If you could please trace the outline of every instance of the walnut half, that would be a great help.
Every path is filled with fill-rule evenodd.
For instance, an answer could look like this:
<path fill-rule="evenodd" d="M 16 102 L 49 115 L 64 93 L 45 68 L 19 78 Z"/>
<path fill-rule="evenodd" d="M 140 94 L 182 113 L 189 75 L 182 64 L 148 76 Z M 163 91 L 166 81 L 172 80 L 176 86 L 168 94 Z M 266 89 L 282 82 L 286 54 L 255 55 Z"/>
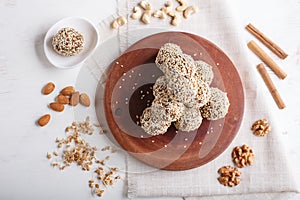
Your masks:
<path fill-rule="evenodd" d="M 271 126 L 269 124 L 267 119 L 261 119 L 254 122 L 254 123 L 251 128 L 251 131 L 252 129 L 254 135 L 259 136 L 264 136 L 268 134 L 271 130 Z"/>
<path fill-rule="evenodd" d="M 241 179 L 239 178 L 241 175 L 241 173 L 238 169 L 231 166 L 222 166 L 218 171 L 218 173 L 221 175 L 218 178 L 218 180 L 222 185 L 231 187 L 235 186 L 239 184 Z"/>
<path fill-rule="evenodd" d="M 233 149 L 232 154 L 232 158 L 234 163 L 237 167 L 242 168 L 246 166 L 247 165 L 253 165 L 254 161 L 254 155 L 252 149 L 247 146 L 245 144 L 240 147 L 238 146 Z"/>

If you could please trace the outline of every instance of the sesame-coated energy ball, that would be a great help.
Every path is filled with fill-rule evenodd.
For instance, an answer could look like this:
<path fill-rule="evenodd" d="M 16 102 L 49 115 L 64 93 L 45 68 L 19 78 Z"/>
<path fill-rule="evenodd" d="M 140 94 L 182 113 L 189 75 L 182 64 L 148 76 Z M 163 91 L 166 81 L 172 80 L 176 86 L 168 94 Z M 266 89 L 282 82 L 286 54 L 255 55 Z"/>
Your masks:
<path fill-rule="evenodd" d="M 205 118 L 209 120 L 216 120 L 225 117 L 226 113 L 227 114 L 230 104 L 226 93 L 217 88 L 211 88 L 211 96 L 210 100 L 207 104 L 200 108 L 201 113 L 203 118 Z"/>
<path fill-rule="evenodd" d="M 144 130 L 147 133 L 153 135 L 158 135 L 163 134 L 168 131 L 167 130 L 171 124 L 172 123 L 166 120 L 163 120 L 163 117 L 160 116 L 152 110 L 151 107 L 149 107 L 144 110 L 142 115 L 140 119 L 141 126 Z"/>
<path fill-rule="evenodd" d="M 186 107 L 184 110 L 183 114 L 179 120 L 175 123 L 175 127 L 180 130 L 185 131 L 191 131 L 195 130 L 199 128 L 202 122 L 202 117 L 199 109 L 198 109 L 194 107 L 190 108 Z"/>
<path fill-rule="evenodd" d="M 196 71 L 195 65 L 193 60 L 190 56 L 180 53 L 175 47 L 175 51 L 174 52 L 174 48 L 169 48 L 170 44 L 167 44 L 160 48 L 160 49 L 157 56 L 155 62 L 159 69 L 160 68 L 167 78 L 178 75 L 187 77 L 188 78 L 193 77 Z"/>
<path fill-rule="evenodd" d="M 209 85 L 210 85 L 213 79 L 214 75 L 212 70 L 212 66 L 203 61 L 199 60 L 197 61 L 195 61 L 196 71 L 196 75 L 198 78 L 199 79 L 203 81 Z"/>

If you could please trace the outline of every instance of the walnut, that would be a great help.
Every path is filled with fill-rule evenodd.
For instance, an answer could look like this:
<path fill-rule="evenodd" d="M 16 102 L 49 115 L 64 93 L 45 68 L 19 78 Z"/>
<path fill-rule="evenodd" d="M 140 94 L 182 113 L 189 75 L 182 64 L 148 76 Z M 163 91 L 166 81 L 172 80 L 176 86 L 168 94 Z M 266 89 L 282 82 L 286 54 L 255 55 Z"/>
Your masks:
<path fill-rule="evenodd" d="M 232 158 L 234 163 L 237 167 L 242 168 L 246 166 L 247 165 L 253 165 L 254 161 L 254 155 L 252 149 L 247 146 L 245 144 L 240 147 L 238 146 L 233 149 L 232 154 Z"/>
<path fill-rule="evenodd" d="M 251 128 L 252 131 L 253 129 L 253 134 L 257 136 L 264 136 L 268 134 L 271 130 L 271 126 L 269 124 L 267 119 L 261 119 L 254 122 L 254 123 Z"/>
<path fill-rule="evenodd" d="M 232 187 L 238 185 L 240 183 L 240 179 L 241 173 L 238 169 L 231 166 L 222 166 L 218 171 L 218 173 L 221 175 L 218 178 L 218 180 L 222 185 Z"/>

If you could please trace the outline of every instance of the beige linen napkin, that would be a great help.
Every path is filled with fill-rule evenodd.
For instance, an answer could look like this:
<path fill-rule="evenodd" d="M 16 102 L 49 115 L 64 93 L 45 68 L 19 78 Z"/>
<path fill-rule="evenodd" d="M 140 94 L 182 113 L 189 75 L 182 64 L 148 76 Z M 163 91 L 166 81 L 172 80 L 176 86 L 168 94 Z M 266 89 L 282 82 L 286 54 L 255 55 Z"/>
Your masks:
<path fill-rule="evenodd" d="M 271 111 L 275 106 L 273 102 L 268 103 L 264 101 L 263 95 L 259 88 L 264 86 L 254 66 L 249 65 L 247 61 L 247 53 L 244 44 L 239 36 L 239 32 L 236 28 L 234 19 L 231 14 L 229 5 L 227 1 L 211 0 L 189 0 L 189 5 L 195 5 L 199 7 L 199 12 L 193 15 L 187 20 L 183 20 L 178 27 L 171 27 L 168 20 L 161 20 L 153 19 L 151 23 L 144 27 L 161 28 L 166 28 L 174 30 L 180 30 L 195 33 L 213 42 L 226 52 L 234 63 L 238 70 L 244 86 L 245 92 L 245 112 L 243 121 L 237 137 L 226 151 L 213 161 L 201 167 L 190 170 L 178 172 L 156 170 L 129 157 L 128 162 L 128 197 L 178 196 L 187 197 L 201 197 L 201 199 L 224 199 L 221 195 L 227 195 L 231 194 L 230 198 L 235 199 L 242 198 L 238 195 L 243 193 L 243 199 L 263 198 L 270 199 L 287 199 L 287 196 L 282 193 L 296 192 L 296 187 L 283 154 L 276 125 L 276 120 L 272 115 Z M 232 147 L 243 144 L 247 144 L 254 150 L 255 156 L 255 165 L 241 169 L 242 173 L 242 179 L 241 184 L 233 188 L 224 187 L 217 182 L 217 172 L 218 168 L 224 165 L 232 165 L 231 156 Z M 143 26 L 139 20 L 134 21 L 130 20 L 124 29 L 119 30 L 122 37 L 120 37 L 121 49 L 125 49 L 136 41 L 135 35 L 124 34 Z M 257 137 L 251 134 L 250 127 L 254 121 L 263 118 L 269 119 L 272 125 L 273 131 L 266 137 Z M 123 15 L 127 13 L 131 13 L 132 8 L 137 5 L 139 1 L 119 0 L 118 2 L 119 14 Z M 155 10 L 161 8 L 166 1 L 152 0 L 151 2 Z M 175 7 L 177 3 L 173 0 Z M 229 195 L 225 198 L 229 200 Z"/>
<path fill-rule="evenodd" d="M 287 199 L 296 192 L 296 186 L 284 157 L 282 148 L 279 138 L 277 124 L 271 111 L 277 106 L 272 102 L 268 103 L 264 101 L 264 94 L 260 91 L 260 87 L 265 87 L 254 66 L 250 65 L 247 61 L 247 53 L 246 45 L 241 40 L 239 32 L 236 28 L 234 19 L 231 14 L 229 5 L 227 1 L 211 0 L 189 0 L 189 5 L 197 5 L 199 8 L 199 12 L 193 15 L 187 20 L 183 20 L 181 24 L 176 27 L 170 26 L 168 20 L 164 20 L 153 19 L 149 25 L 144 25 L 138 20 L 129 20 L 129 23 L 117 30 L 112 30 L 108 28 L 110 23 L 115 16 L 109 18 L 100 24 L 100 35 L 102 42 L 112 36 L 117 35 L 121 53 L 132 44 L 138 40 L 148 35 L 166 30 L 177 30 L 191 32 L 201 36 L 211 41 L 221 48 L 226 53 L 236 66 L 242 80 L 245 94 L 245 112 L 243 121 L 240 129 L 238 135 L 226 151 L 213 161 L 205 165 L 195 169 L 184 171 L 165 171 L 155 169 L 144 164 L 129 156 L 127 160 L 128 198 L 143 197 L 171 197 L 169 196 L 184 197 L 191 200 L 202 199 L 212 200 L 217 199 Z M 225 187 L 219 184 L 217 171 L 221 166 L 228 165 L 233 165 L 231 158 L 232 147 L 246 144 L 254 150 L 255 158 L 255 162 L 254 166 L 247 167 L 240 170 L 242 173 L 241 182 L 238 186 L 231 188 Z M 251 133 L 250 128 L 254 120 L 265 118 L 269 120 L 272 126 L 272 131 L 267 137 L 256 137 Z M 139 1 L 123 0 L 118 0 L 118 15 L 126 15 L 130 13 L 133 7 L 137 5 Z M 152 4 L 155 10 L 161 8 L 165 2 L 160 0 L 151 0 Z M 103 65 L 99 65 L 100 67 L 96 68 L 90 67 L 96 77 L 103 72 Z M 145 28 L 145 30 L 138 31 L 137 29 Z"/>

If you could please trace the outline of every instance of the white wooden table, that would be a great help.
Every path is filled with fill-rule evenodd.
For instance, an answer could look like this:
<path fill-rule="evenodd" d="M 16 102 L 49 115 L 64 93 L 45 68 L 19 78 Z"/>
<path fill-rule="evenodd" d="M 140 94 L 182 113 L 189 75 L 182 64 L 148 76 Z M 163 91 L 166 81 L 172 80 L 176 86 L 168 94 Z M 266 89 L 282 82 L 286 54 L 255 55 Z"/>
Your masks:
<path fill-rule="evenodd" d="M 48 63 L 43 53 L 43 41 L 46 31 L 59 19 L 70 16 L 80 16 L 89 19 L 95 24 L 115 13 L 116 1 L 90 0 L 86 1 L 78 0 L 68 0 L 64 1 L 54 0 L 41 1 L 33 0 L 22 1 L 18 0 L 0 0 L 0 120 L 1 126 L 0 137 L 0 199 L 93 199 L 87 184 L 89 176 L 74 166 L 63 172 L 51 169 L 49 162 L 45 157 L 46 153 L 54 147 L 54 140 L 57 136 L 62 137 L 64 127 L 73 121 L 73 113 L 70 108 L 61 114 L 56 114 L 48 127 L 42 128 L 36 126 L 35 120 L 44 113 L 50 112 L 46 105 L 53 99 L 41 95 L 40 91 L 42 86 L 49 81 L 55 82 L 58 88 L 75 83 L 79 69 L 61 70 L 55 68 Z M 278 110 L 265 86 L 261 86 L 266 93 L 265 97 L 273 106 L 280 123 L 281 131 L 280 138 L 286 148 L 284 152 L 295 175 L 296 179 L 300 180 L 300 153 L 298 149 L 300 142 L 300 114 L 299 110 L 300 100 L 300 75 L 299 71 L 300 61 L 300 0 L 279 0 L 273 1 L 269 0 L 263 1 L 257 0 L 245 1 L 231 0 L 232 4 L 241 30 L 242 30 L 245 44 L 253 38 L 243 27 L 250 22 L 258 27 L 289 53 L 289 57 L 282 61 L 274 55 L 271 56 L 287 71 L 288 77 L 283 81 L 276 78 L 275 74 L 271 75 L 287 106 L 285 110 Z M 124 182 L 120 182 L 108 191 L 103 199 L 123 199 L 126 191 Z M 254 68 L 259 61 L 253 54 L 250 61 Z M 299 199 L 299 195 L 293 199 Z"/>

